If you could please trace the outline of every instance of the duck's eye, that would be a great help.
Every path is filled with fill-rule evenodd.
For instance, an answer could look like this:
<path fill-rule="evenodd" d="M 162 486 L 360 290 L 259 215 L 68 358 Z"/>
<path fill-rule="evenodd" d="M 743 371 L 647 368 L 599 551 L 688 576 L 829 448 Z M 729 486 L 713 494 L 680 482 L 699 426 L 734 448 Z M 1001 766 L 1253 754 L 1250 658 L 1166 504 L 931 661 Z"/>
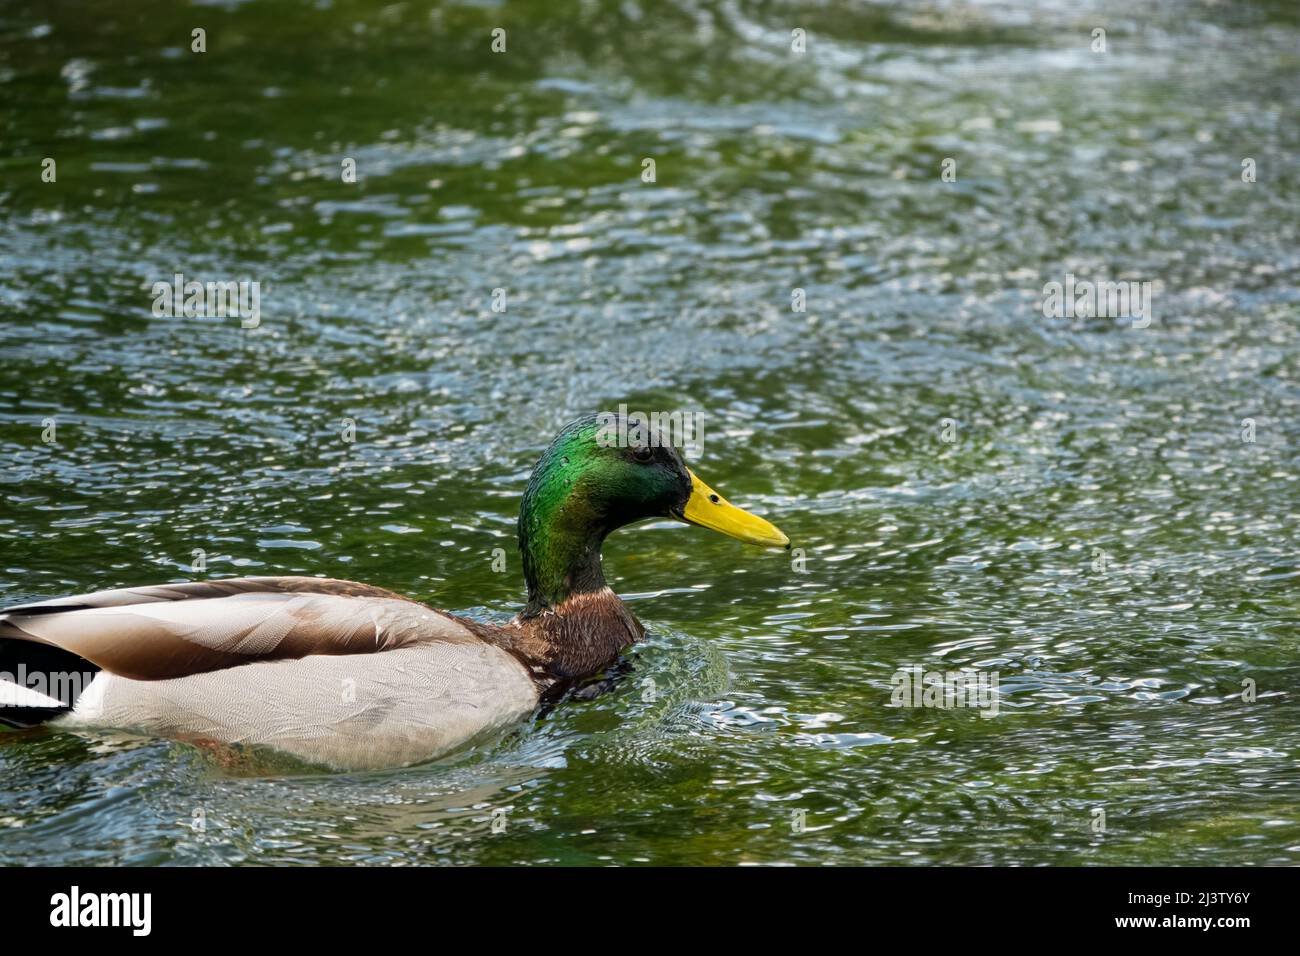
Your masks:
<path fill-rule="evenodd" d="M 650 461 L 653 456 L 653 450 L 648 446 L 639 446 L 633 449 L 632 454 L 636 461 L 644 463 Z"/>

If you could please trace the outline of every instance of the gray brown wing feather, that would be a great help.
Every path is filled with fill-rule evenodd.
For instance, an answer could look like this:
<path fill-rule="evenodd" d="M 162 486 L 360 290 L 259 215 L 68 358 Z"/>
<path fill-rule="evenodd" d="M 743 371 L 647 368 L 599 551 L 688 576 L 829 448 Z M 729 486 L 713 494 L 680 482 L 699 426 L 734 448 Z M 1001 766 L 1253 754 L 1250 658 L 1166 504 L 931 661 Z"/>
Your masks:
<path fill-rule="evenodd" d="M 477 638 L 452 617 L 383 589 L 345 581 L 297 577 L 232 579 L 112 590 L 12 607 L 0 612 L 0 637 L 49 644 L 77 655 L 108 672 L 139 680 L 160 680 L 207 672 L 257 661 L 292 659 L 313 655 L 340 655 L 373 653 L 430 641 L 477 642 Z"/>

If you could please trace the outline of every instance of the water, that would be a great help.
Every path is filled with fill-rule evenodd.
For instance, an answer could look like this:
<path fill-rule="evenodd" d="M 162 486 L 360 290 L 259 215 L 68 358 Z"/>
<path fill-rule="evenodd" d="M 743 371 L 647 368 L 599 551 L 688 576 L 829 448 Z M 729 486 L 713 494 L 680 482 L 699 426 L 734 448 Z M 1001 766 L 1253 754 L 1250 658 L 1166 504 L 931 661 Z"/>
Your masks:
<path fill-rule="evenodd" d="M 654 634 L 614 693 L 568 704 L 481 751 L 424 767 L 361 776 L 227 763 L 179 744 L 114 735 L 0 734 L 0 862 L 19 863 L 1279 864 L 1300 859 L 1296 497 L 1300 16 L 1291 2 L 821 5 L 736 2 L 276 3 L 66 5 L 20 0 L 0 6 L 0 601 L 186 578 L 199 548 L 211 575 L 320 574 L 377 583 L 483 619 L 504 620 L 522 601 L 512 522 L 529 467 L 564 420 L 610 407 L 702 410 L 708 418 L 699 474 L 733 500 L 773 519 L 805 553 L 806 568 L 706 532 L 658 523 L 618 533 L 606 548 L 606 573 Z M 1042 316 L 1042 286 L 1067 274 L 1155 282 L 1155 322 Z M 154 318 L 150 284 L 186 277 L 261 281 L 261 321 Z M 908 666 L 998 674 L 1000 713 L 890 706 L 891 676 Z M 807 30 L 808 53 L 791 54 L 791 28 Z M 189 52 L 193 28 L 206 29 L 207 53 Z M 1107 29 L 1106 53 L 1089 50 L 1095 26 Z M 489 49 L 496 26 L 508 29 L 505 54 Z M 496 547 L 507 548 L 508 574 L 491 571 Z M 56 159 L 57 182 L 41 182 L 43 158 Z M 641 182 L 642 159 L 656 159 L 656 183 Z"/>

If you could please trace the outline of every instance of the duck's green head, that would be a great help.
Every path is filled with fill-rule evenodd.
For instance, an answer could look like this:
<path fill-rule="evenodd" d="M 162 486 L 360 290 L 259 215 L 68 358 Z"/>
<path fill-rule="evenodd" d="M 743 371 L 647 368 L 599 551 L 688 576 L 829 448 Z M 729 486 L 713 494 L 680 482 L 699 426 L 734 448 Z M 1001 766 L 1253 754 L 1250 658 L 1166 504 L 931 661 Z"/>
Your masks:
<path fill-rule="evenodd" d="M 788 548 L 788 538 L 767 521 L 730 504 L 690 471 L 677 451 L 653 429 L 643 423 L 592 416 L 571 423 L 560 432 L 534 468 L 521 505 L 518 529 L 530 608 L 555 607 L 572 594 L 597 590 L 605 586 L 600 564 L 601 544 L 610 531 L 638 521 L 655 518 L 672 518 L 721 532 L 754 545 Z"/>

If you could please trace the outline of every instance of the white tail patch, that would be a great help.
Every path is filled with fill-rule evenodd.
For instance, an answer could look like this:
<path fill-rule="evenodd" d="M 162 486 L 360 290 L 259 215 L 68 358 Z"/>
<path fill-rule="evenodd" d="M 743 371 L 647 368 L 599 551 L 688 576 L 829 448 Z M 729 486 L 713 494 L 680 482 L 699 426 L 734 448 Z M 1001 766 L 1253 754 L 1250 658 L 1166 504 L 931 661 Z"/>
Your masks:
<path fill-rule="evenodd" d="M 114 679 L 114 675 L 102 671 L 96 675 L 76 701 L 72 717 L 89 722 L 94 722 L 102 715 L 105 692 L 110 682 Z"/>
<path fill-rule="evenodd" d="M 31 689 L 12 682 L 0 679 L 0 706 L 32 707 L 47 708 L 62 708 L 66 706 L 60 701 Z"/>

